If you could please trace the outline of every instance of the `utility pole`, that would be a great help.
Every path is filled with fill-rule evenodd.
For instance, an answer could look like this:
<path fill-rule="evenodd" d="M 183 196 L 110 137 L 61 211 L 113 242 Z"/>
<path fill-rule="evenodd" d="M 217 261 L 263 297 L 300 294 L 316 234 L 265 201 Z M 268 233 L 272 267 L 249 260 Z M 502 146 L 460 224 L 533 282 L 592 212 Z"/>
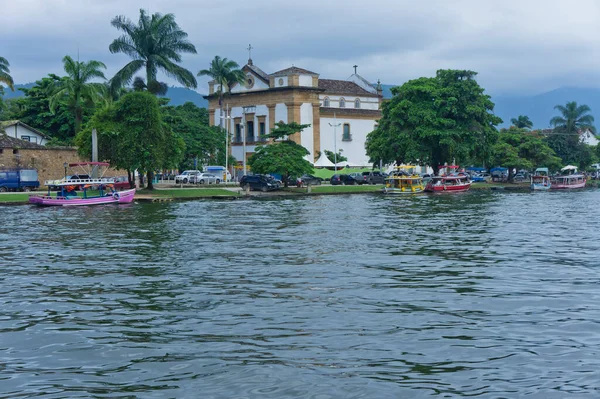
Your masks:
<path fill-rule="evenodd" d="M 337 174 L 337 133 L 336 128 L 341 125 L 341 123 L 337 123 L 336 115 L 334 112 L 334 124 L 329 123 L 329 125 L 333 127 L 334 129 L 334 173 Z"/>

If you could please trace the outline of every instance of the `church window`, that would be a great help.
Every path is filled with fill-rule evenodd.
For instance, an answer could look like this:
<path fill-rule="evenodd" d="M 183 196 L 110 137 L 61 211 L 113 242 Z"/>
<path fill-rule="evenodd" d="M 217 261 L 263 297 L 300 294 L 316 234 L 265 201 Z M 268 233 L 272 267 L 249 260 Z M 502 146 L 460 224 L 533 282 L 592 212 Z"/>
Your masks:
<path fill-rule="evenodd" d="M 360 109 L 361 104 L 360 99 L 356 98 L 358 99 L 355 99 L 355 107 L 356 109 Z"/>
<path fill-rule="evenodd" d="M 328 97 L 327 96 L 324 100 L 323 105 L 325 107 L 330 107 L 330 101 Z"/>
<path fill-rule="evenodd" d="M 343 126 L 343 132 L 342 141 L 350 141 L 352 140 L 350 130 L 350 124 L 346 123 Z"/>
<path fill-rule="evenodd" d="M 343 98 L 342 97 L 339 101 L 339 107 L 341 108 L 345 108 L 345 99 Z"/>
<path fill-rule="evenodd" d="M 250 121 L 248 121 L 247 124 L 247 133 L 246 140 L 249 141 L 254 141 L 254 122 Z"/>
<path fill-rule="evenodd" d="M 241 134 L 241 126 L 239 123 L 235 125 L 235 142 L 239 142 L 238 143 L 242 141 Z"/>

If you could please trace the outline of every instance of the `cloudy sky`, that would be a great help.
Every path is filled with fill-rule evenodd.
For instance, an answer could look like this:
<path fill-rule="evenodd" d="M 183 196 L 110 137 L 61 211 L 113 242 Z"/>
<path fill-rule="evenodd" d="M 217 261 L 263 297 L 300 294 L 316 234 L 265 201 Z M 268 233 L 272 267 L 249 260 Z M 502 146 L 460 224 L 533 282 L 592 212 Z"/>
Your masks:
<path fill-rule="evenodd" d="M 0 26 L 0 55 L 10 60 L 12 76 L 17 84 L 33 81 L 49 73 L 62 74 L 62 57 L 67 54 L 76 57 L 79 48 L 80 60 L 97 59 L 108 65 L 107 76 L 111 76 L 129 60 L 126 56 L 110 54 L 108 46 L 120 33 L 109 24 L 115 15 L 124 15 L 136 21 L 141 7 L 153 12 L 174 13 L 177 21 L 199 53 L 184 56 L 183 66 L 194 72 L 207 67 L 215 54 L 232 59 L 243 65 L 248 59 L 247 47 L 250 42 L 254 48 L 252 55 L 254 63 L 269 73 L 294 65 L 320 73 L 322 78 L 345 79 L 353 72 L 352 65 L 357 64 L 359 73 L 372 82 L 378 79 L 387 84 L 401 84 L 409 79 L 432 75 L 440 68 L 470 69 L 479 72 L 479 82 L 491 94 L 535 94 L 561 87 L 600 87 L 600 0 L 594 0 L 394 0 L 305 0 L 301 1 L 261 0 L 244 1 L 168 0 L 19 0 L 2 3 L 4 17 Z M 207 79 L 201 78 L 197 91 L 207 93 Z"/>

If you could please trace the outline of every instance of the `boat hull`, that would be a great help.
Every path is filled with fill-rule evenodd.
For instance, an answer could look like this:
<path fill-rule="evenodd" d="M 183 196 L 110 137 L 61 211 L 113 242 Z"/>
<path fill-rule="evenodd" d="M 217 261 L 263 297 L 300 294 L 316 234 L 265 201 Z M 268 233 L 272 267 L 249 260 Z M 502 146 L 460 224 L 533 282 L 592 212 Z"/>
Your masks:
<path fill-rule="evenodd" d="M 133 201 L 135 193 L 135 189 L 125 191 L 112 193 L 110 195 L 99 197 L 84 198 L 76 197 L 67 198 L 63 197 L 37 196 L 31 196 L 29 199 L 29 203 L 40 206 L 78 206 L 101 205 L 107 204 L 130 203 Z"/>
<path fill-rule="evenodd" d="M 393 187 L 384 187 L 381 191 L 385 194 L 402 195 L 423 193 L 424 191 L 423 189 L 419 188 L 413 189 L 415 190 L 409 189 L 404 189 Z"/>
<path fill-rule="evenodd" d="M 444 184 L 438 185 L 429 184 L 426 186 L 424 191 L 429 192 L 435 193 L 456 192 L 461 192 L 468 191 L 471 186 L 471 182 L 463 184 L 455 185 L 448 185 Z"/>
<path fill-rule="evenodd" d="M 545 185 L 540 183 L 541 184 L 534 183 L 529 187 L 534 191 L 547 191 L 553 188 L 551 183 Z"/>
<path fill-rule="evenodd" d="M 586 184 L 586 180 L 582 182 L 573 184 L 565 184 L 553 183 L 551 188 L 554 189 L 576 189 L 585 188 Z"/>

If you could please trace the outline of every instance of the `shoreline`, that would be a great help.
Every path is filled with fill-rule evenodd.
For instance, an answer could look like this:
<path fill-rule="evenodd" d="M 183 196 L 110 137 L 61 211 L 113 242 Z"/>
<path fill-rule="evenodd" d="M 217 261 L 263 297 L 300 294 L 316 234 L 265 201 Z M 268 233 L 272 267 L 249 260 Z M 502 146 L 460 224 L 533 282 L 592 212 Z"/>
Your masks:
<path fill-rule="evenodd" d="M 303 188 L 290 187 L 275 191 L 267 192 L 253 191 L 246 193 L 239 187 L 200 188 L 192 187 L 181 188 L 173 186 L 169 187 L 157 188 L 151 192 L 144 189 L 137 192 L 133 201 L 142 202 L 163 202 L 205 200 L 239 200 L 293 197 L 300 197 L 322 195 L 373 194 L 381 194 L 381 185 L 341 186 L 322 185 Z M 529 183 L 476 183 L 471 186 L 471 190 L 478 191 L 493 191 L 526 192 L 530 191 Z M 0 206 L 29 205 L 28 197 L 37 193 L 9 193 L 0 195 Z M 585 188 L 600 188 L 600 181 L 589 181 Z"/>

